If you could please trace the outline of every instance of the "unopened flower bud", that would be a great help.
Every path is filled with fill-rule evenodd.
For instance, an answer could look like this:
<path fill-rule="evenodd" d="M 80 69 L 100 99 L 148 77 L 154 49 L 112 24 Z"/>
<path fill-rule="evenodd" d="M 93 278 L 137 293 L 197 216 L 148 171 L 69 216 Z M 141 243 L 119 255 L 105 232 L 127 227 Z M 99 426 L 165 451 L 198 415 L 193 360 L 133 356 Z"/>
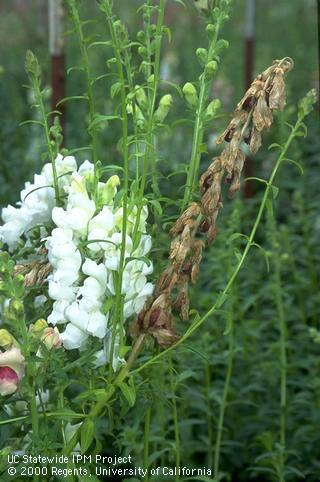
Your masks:
<path fill-rule="evenodd" d="M 142 109 L 146 108 L 147 104 L 147 98 L 146 94 L 144 90 L 141 86 L 136 86 L 135 89 L 135 93 L 136 99 L 139 105 Z"/>
<path fill-rule="evenodd" d="M 217 62 L 212 60 L 213 61 L 208 62 L 205 67 L 205 72 L 206 76 L 210 78 L 214 75 L 218 68 L 218 66 Z"/>
<path fill-rule="evenodd" d="M 139 54 L 142 58 L 146 58 L 147 54 L 147 49 L 145 47 L 141 46 L 138 48 L 138 52 Z"/>
<path fill-rule="evenodd" d="M 194 107 L 197 106 L 198 102 L 198 95 L 196 89 L 193 84 L 192 84 L 188 82 L 188 83 L 185 84 L 183 88 L 183 93 L 185 96 L 186 100 L 190 107 Z"/>
<path fill-rule="evenodd" d="M 44 319 L 38 319 L 35 323 L 30 325 L 29 330 L 29 334 L 34 335 L 32 336 L 38 337 L 41 335 L 44 330 L 44 329 L 48 327 L 47 321 Z"/>
<path fill-rule="evenodd" d="M 101 193 L 100 194 L 100 198 L 99 200 L 102 206 L 103 205 L 110 204 L 114 197 L 117 191 L 117 187 L 120 183 L 120 178 L 116 175 L 112 176 L 111 176 L 105 184 Z"/>
<path fill-rule="evenodd" d="M 216 27 L 212 24 L 208 24 L 206 28 L 206 31 L 210 40 L 212 40 L 214 37 L 216 31 Z"/>
<path fill-rule="evenodd" d="M 155 119 L 160 122 L 163 122 L 166 117 L 168 114 L 173 101 L 172 96 L 168 94 L 162 97 L 159 103 L 159 107 L 155 113 Z"/>
<path fill-rule="evenodd" d="M 61 347 L 61 342 L 60 335 L 59 331 L 57 327 L 48 327 L 44 329 L 43 337 L 42 335 L 41 340 L 49 351 L 54 348 L 56 348 L 56 349 Z"/>
<path fill-rule="evenodd" d="M 23 304 L 20 300 L 15 299 L 10 302 L 10 308 L 14 313 L 14 314 L 18 316 L 22 314 L 24 309 Z"/>
<path fill-rule="evenodd" d="M 7 350 L 13 347 L 12 346 L 17 345 L 17 343 L 14 337 L 5 329 L 0 329 L 0 347 L 5 348 L 3 349 Z"/>
<path fill-rule="evenodd" d="M 206 110 L 206 118 L 209 120 L 213 119 L 215 116 L 217 112 L 221 107 L 221 103 L 219 99 L 213 99 L 215 100 L 211 101 Z"/>
<path fill-rule="evenodd" d="M 200 65 L 205 66 L 208 60 L 208 53 L 206 49 L 204 48 L 199 48 L 196 50 L 196 54 L 200 63 Z"/>

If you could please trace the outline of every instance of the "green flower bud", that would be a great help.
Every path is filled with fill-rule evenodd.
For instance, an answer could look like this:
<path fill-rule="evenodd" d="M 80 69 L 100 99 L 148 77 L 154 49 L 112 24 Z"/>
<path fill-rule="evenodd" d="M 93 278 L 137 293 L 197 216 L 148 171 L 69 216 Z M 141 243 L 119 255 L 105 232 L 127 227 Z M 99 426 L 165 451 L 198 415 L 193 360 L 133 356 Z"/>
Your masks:
<path fill-rule="evenodd" d="M 42 337 L 43 332 L 48 326 L 48 325 L 45 319 L 38 319 L 35 323 L 30 325 L 28 333 L 31 337 L 40 339 L 41 335 Z"/>
<path fill-rule="evenodd" d="M 198 58 L 199 62 L 201 66 L 205 66 L 208 60 L 208 53 L 206 49 L 204 48 L 199 48 L 196 50 L 196 54 Z"/>
<path fill-rule="evenodd" d="M 206 31 L 209 39 L 212 40 L 214 38 L 216 31 L 216 27 L 212 24 L 208 24 L 206 28 Z"/>
<path fill-rule="evenodd" d="M 135 97 L 141 109 L 146 108 L 147 104 L 147 97 L 145 92 L 143 88 L 142 87 L 137 85 L 136 87 L 135 85 Z"/>
<path fill-rule="evenodd" d="M 210 78 L 214 75 L 218 68 L 218 65 L 216 61 L 212 60 L 213 61 L 208 62 L 205 67 L 205 72 L 206 76 Z"/>
<path fill-rule="evenodd" d="M 13 299 L 10 303 L 10 309 L 18 316 L 22 314 L 24 310 L 23 304 L 20 300 L 16 299 Z"/>
<path fill-rule="evenodd" d="M 194 107 L 196 107 L 198 103 L 198 96 L 197 91 L 193 84 L 188 82 L 188 83 L 185 84 L 182 90 L 183 90 L 183 95 L 184 93 L 187 102 L 189 106 Z"/>
<path fill-rule="evenodd" d="M 154 82 L 154 74 L 153 74 L 149 76 L 147 80 L 147 81 L 149 84 L 153 84 Z"/>
<path fill-rule="evenodd" d="M 117 187 L 120 183 L 120 178 L 116 175 L 112 176 L 111 176 L 105 184 L 102 190 L 99 194 L 99 204 L 103 206 L 111 203 L 117 191 Z"/>
<path fill-rule="evenodd" d="M 5 329 L 0 329 L 0 347 L 4 348 L 6 350 L 10 349 L 13 346 L 17 346 L 17 343 L 14 337 Z"/>
<path fill-rule="evenodd" d="M 213 99 L 215 100 L 211 101 L 206 110 L 206 118 L 209 120 L 213 119 L 215 116 L 217 112 L 221 107 L 221 103 L 219 99 Z"/>
<path fill-rule="evenodd" d="M 299 114 L 302 118 L 308 115 L 313 109 L 313 105 L 316 103 L 317 99 L 317 94 L 315 89 L 311 89 L 306 95 L 299 103 Z"/>
<path fill-rule="evenodd" d="M 166 117 L 168 114 L 172 104 L 173 100 L 171 95 L 167 94 L 162 97 L 160 101 L 159 106 L 156 112 L 155 113 L 155 119 L 160 122 L 163 122 Z"/>
<path fill-rule="evenodd" d="M 36 57 L 31 50 L 28 50 L 26 54 L 25 67 L 26 70 L 28 74 L 35 77 L 35 78 L 39 79 L 41 74 L 41 70 L 38 61 Z"/>
<path fill-rule="evenodd" d="M 146 48 L 142 46 L 141 45 L 138 49 L 138 53 L 142 58 L 146 58 L 148 53 Z"/>

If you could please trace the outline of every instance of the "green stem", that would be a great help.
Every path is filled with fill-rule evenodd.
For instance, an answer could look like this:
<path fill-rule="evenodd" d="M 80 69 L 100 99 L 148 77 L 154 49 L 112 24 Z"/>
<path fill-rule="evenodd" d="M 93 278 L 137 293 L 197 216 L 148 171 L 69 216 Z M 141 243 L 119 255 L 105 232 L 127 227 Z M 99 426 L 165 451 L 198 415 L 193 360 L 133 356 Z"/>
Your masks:
<path fill-rule="evenodd" d="M 213 432 L 212 428 L 213 422 L 211 402 L 210 392 L 211 388 L 211 368 L 209 362 L 205 366 L 205 395 L 207 403 L 207 422 L 208 452 L 208 467 L 212 471 L 213 461 Z"/>
<path fill-rule="evenodd" d="M 123 133 L 122 142 L 124 161 L 124 184 L 123 207 L 122 230 L 122 239 L 120 255 L 119 271 L 117 276 L 116 299 L 113 318 L 112 334 L 112 341 L 110 353 L 109 372 L 108 380 L 111 382 L 113 370 L 112 365 L 117 329 L 117 324 L 119 324 L 120 330 L 120 346 L 122 346 L 124 338 L 124 328 L 122 290 L 123 273 L 125 265 L 126 241 L 127 228 L 128 206 L 129 169 L 128 131 L 128 122 L 126 106 L 126 94 L 125 81 L 121 55 L 121 48 L 120 41 L 114 26 L 112 10 L 109 0 L 104 1 L 105 10 L 117 66 L 119 80 L 121 85 L 121 107 L 122 129 Z"/>
<path fill-rule="evenodd" d="M 175 462 L 176 472 L 175 479 L 176 481 L 180 480 L 179 474 L 180 460 L 180 435 L 178 415 L 176 396 L 176 387 L 174 379 L 174 372 L 172 360 L 170 357 L 169 368 L 170 384 L 172 399 L 172 412 L 174 425 L 175 447 Z"/>
<path fill-rule="evenodd" d="M 160 0 L 158 11 L 158 16 L 155 37 L 155 56 L 153 73 L 154 77 L 152 86 L 148 90 L 149 107 L 148 110 L 148 119 L 145 143 L 145 154 L 143 158 L 142 173 L 140 187 L 138 197 L 138 210 L 135 223 L 133 238 L 136 237 L 139 227 L 143 203 L 143 199 L 147 178 L 149 161 L 151 160 L 152 174 L 152 188 L 157 197 L 160 197 L 160 192 L 157 179 L 156 158 L 155 159 L 154 132 L 153 130 L 155 106 L 157 97 L 159 81 L 162 38 L 162 29 L 164 20 L 165 4 L 165 0 Z M 147 35 L 147 49 L 149 57 L 149 65 L 151 65 L 151 49 L 149 33 Z M 150 32 L 148 28 L 146 32 Z M 151 75 L 151 70 L 148 71 Z"/>
<path fill-rule="evenodd" d="M 34 85 L 35 95 L 41 114 L 42 119 L 42 123 L 44 130 L 46 142 L 50 160 L 52 166 L 53 180 L 55 195 L 56 202 L 57 206 L 61 205 L 59 189 L 58 178 L 56 166 L 55 161 L 55 157 L 50 137 L 50 131 L 47 119 L 46 109 L 43 100 L 43 98 L 38 80 L 34 78 Z"/>
<path fill-rule="evenodd" d="M 143 460 L 144 470 L 146 470 L 147 471 L 146 482 L 149 482 L 149 472 L 148 474 L 149 466 L 149 460 L 148 462 L 149 456 L 149 439 L 150 431 L 151 411 L 151 405 L 146 411 L 144 427 L 144 447 Z"/>
<path fill-rule="evenodd" d="M 92 125 L 95 118 L 95 104 L 93 91 L 91 70 L 87 46 L 87 42 L 84 35 L 81 21 L 76 3 L 74 0 L 67 0 L 70 6 L 73 20 L 78 37 L 82 60 L 86 78 L 87 99 L 89 108 L 89 123 L 90 127 L 88 131 L 91 138 L 91 145 L 93 160 L 95 167 L 95 194 L 97 197 L 98 174 L 96 169 L 98 160 L 98 138 L 96 129 Z"/>
<path fill-rule="evenodd" d="M 200 148 L 203 141 L 204 129 L 204 113 L 208 99 L 209 89 L 212 81 L 207 79 L 205 73 L 203 72 L 200 77 L 200 89 L 198 105 L 196 112 L 195 124 L 194 126 L 190 166 L 188 170 L 187 178 L 182 207 L 182 211 L 190 202 L 197 185 L 201 153 L 201 149 Z M 211 61 L 213 57 L 220 29 L 220 24 L 217 20 L 215 35 L 209 46 L 208 57 L 208 61 Z"/>
<path fill-rule="evenodd" d="M 285 478 L 284 474 L 285 464 L 286 436 L 286 428 L 287 388 L 287 352 L 286 348 L 287 342 L 286 324 L 282 294 L 283 290 L 281 279 L 281 259 L 280 248 L 278 239 L 276 222 L 274 218 L 272 210 L 268 211 L 268 221 L 270 233 L 270 238 L 273 249 L 273 253 L 272 258 L 274 266 L 274 294 L 276 303 L 278 324 L 280 335 L 280 351 L 279 355 L 280 369 L 280 415 L 279 420 L 280 438 L 279 461 L 279 482 L 284 482 Z"/>
<path fill-rule="evenodd" d="M 220 407 L 216 439 L 214 457 L 214 481 L 219 482 L 219 467 L 221 447 L 222 436 L 224 423 L 224 418 L 227 405 L 227 400 L 229 392 L 232 373 L 233 363 L 234 346 L 233 323 L 233 314 L 231 310 L 228 314 L 229 318 L 229 322 L 228 323 L 230 331 L 228 337 L 229 339 L 227 367 L 222 399 Z"/>

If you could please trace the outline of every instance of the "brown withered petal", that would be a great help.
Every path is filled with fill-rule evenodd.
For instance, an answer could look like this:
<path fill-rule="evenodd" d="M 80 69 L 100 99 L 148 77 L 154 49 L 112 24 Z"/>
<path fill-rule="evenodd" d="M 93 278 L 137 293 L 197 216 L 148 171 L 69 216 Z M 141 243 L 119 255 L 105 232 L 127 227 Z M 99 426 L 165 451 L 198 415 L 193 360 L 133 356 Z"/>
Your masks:
<path fill-rule="evenodd" d="M 182 266 L 186 258 L 190 251 L 190 249 L 192 245 L 192 238 L 191 233 L 193 225 L 191 224 L 186 224 L 182 233 L 180 237 L 180 241 L 175 255 L 173 259 L 173 264 L 174 268 L 177 273 L 180 272 Z"/>
<path fill-rule="evenodd" d="M 246 122 L 248 116 L 247 112 L 240 109 L 236 109 L 233 114 L 233 117 L 228 126 L 218 138 L 216 141 L 216 145 L 218 145 L 224 141 L 230 142 L 231 141 L 233 137 L 235 132 L 240 129 L 242 125 Z"/>
<path fill-rule="evenodd" d="M 39 285 L 39 286 L 43 285 L 46 281 L 48 276 L 52 270 L 52 266 L 48 263 L 42 262 L 36 262 L 32 264 L 32 269 L 25 275 L 24 282 L 24 286 L 30 286 Z"/>
<path fill-rule="evenodd" d="M 202 257 L 202 253 L 204 245 L 202 241 L 200 240 L 195 240 L 193 247 L 192 261 L 191 280 L 194 284 L 195 283 L 198 277 L 200 269 L 200 265 Z"/>
<path fill-rule="evenodd" d="M 256 97 L 258 92 L 262 90 L 264 86 L 264 82 L 262 82 L 258 79 L 255 79 L 237 106 L 237 110 L 243 110 L 247 112 L 249 112 L 254 105 Z M 249 110 L 248 108 L 250 104 L 252 104 L 250 108 Z M 245 122 L 246 118 L 244 121 Z"/>
<path fill-rule="evenodd" d="M 199 230 L 200 228 L 200 232 L 204 233 L 208 231 L 210 227 L 210 220 L 207 218 L 205 218 L 200 225 Z"/>
<path fill-rule="evenodd" d="M 207 239 L 207 243 L 209 246 L 213 242 L 217 235 L 218 231 L 215 225 L 212 225 L 209 230 L 208 233 Z"/>
<path fill-rule="evenodd" d="M 170 236 L 173 237 L 177 236 L 178 234 L 182 232 L 187 221 L 193 218 L 195 218 L 200 214 L 201 210 L 199 205 L 195 202 L 194 202 L 190 204 L 190 205 L 183 213 L 178 219 L 173 226 L 170 231 Z"/>
<path fill-rule="evenodd" d="M 202 197 L 201 201 L 202 205 L 203 214 L 210 217 L 218 207 L 219 203 L 220 196 L 221 190 L 221 186 L 218 186 L 217 189 L 210 188 Z"/>
<path fill-rule="evenodd" d="M 253 122 L 256 129 L 260 132 L 266 128 L 269 129 L 273 121 L 273 118 L 271 110 L 267 104 L 265 92 L 261 92 L 257 101 L 256 107 L 253 112 Z"/>
<path fill-rule="evenodd" d="M 189 318 L 189 298 L 188 289 L 189 277 L 188 275 L 184 275 L 180 277 L 180 278 L 177 285 L 178 287 L 178 294 L 176 299 L 173 304 L 173 308 L 174 310 L 179 312 L 180 316 L 180 317 L 183 321 L 187 321 Z"/>
<path fill-rule="evenodd" d="M 235 194 L 240 188 L 240 180 L 245 160 L 245 156 L 241 149 L 239 149 L 237 157 L 234 165 L 233 176 L 230 188 L 229 189 L 229 198 L 233 198 Z"/>
<path fill-rule="evenodd" d="M 260 149 L 262 142 L 261 133 L 254 127 L 252 127 L 251 134 L 250 145 L 250 149 L 253 154 L 254 154 Z"/>
<path fill-rule="evenodd" d="M 208 190 L 211 186 L 213 182 L 216 175 L 221 172 L 222 168 L 222 166 L 220 158 L 215 158 L 208 168 L 202 175 L 200 178 L 200 182 L 199 182 L 201 193 L 203 193 Z"/>
<path fill-rule="evenodd" d="M 177 279 L 177 274 L 175 273 L 172 265 L 169 265 L 162 273 L 160 276 L 155 289 L 155 296 L 159 296 L 162 291 L 166 290 L 171 291 Z"/>
<path fill-rule="evenodd" d="M 165 348 L 169 347 L 175 343 L 179 340 L 179 338 L 174 331 L 173 328 L 169 329 L 165 328 L 161 328 L 159 329 L 150 331 L 150 334 L 156 338 L 157 342 L 160 347 Z"/>
<path fill-rule="evenodd" d="M 284 73 L 281 68 L 277 68 L 276 70 L 274 79 L 272 83 L 272 86 L 269 97 L 269 104 L 270 108 L 274 110 L 276 109 L 283 110 L 286 104 L 286 98 L 284 78 Z"/>

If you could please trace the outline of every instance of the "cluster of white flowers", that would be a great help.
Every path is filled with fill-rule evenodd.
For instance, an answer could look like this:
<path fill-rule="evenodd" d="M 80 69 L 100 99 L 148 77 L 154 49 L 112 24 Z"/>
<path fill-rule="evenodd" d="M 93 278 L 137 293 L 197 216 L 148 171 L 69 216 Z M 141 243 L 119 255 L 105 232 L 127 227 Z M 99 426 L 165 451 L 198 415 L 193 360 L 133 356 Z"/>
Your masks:
<path fill-rule="evenodd" d="M 49 285 L 48 294 L 53 303 L 53 309 L 47 320 L 51 325 L 66 324 L 65 331 L 60 335 L 65 349 L 84 349 L 90 335 L 102 340 L 103 348 L 96 356 L 100 364 L 107 360 L 111 344 L 111 319 L 108 312 L 113 304 L 108 301 L 115 296 L 115 283 L 119 272 L 123 237 L 122 229 L 123 207 L 115 207 L 114 199 L 120 181 L 117 176 L 112 176 L 106 183 L 98 182 L 94 199 L 90 191 L 94 176 L 94 165 L 86 160 L 78 169 L 74 158 L 59 155 L 56 162 L 60 190 L 65 194 L 63 207 L 56 207 L 51 165 L 46 163 L 39 177 L 35 175 L 34 184 L 27 184 L 21 195 L 20 208 L 9 207 L 4 209 L 2 214 L 5 224 L 0 229 L 0 239 L 7 243 L 10 250 L 14 250 L 23 234 L 28 240 L 28 230 L 42 223 L 53 223 L 54 227 L 49 236 L 47 230 L 45 240 L 49 261 L 53 269 L 48 279 Z M 128 206 L 127 232 L 125 242 L 125 260 L 122 279 L 121 293 L 124 299 L 124 319 L 128 318 L 142 309 L 148 297 L 152 294 L 153 286 L 146 278 L 153 272 L 152 263 L 145 259 L 151 248 L 151 238 L 146 233 L 146 221 L 148 213 L 145 205 L 140 214 L 138 228 L 135 228 L 137 217 L 137 206 Z M 114 367 L 119 362 L 117 337 L 116 336 Z M 139 241 L 135 246 L 132 237 L 134 231 Z"/>
<path fill-rule="evenodd" d="M 21 192 L 20 197 L 21 201 L 17 203 L 18 207 L 10 205 L 2 209 L 2 218 L 5 223 L 0 229 L 0 240 L 6 243 L 10 251 L 13 251 L 17 246 L 23 234 L 28 238 L 32 228 L 51 222 L 51 214 L 55 204 L 55 194 L 53 186 L 53 172 L 51 164 L 47 162 L 44 166 L 40 174 L 34 174 L 34 183 L 26 182 L 24 188 Z M 69 182 L 71 172 L 78 168 L 74 157 L 68 156 L 64 158 L 59 154 L 55 160 L 59 186 L 62 190 Z"/>

